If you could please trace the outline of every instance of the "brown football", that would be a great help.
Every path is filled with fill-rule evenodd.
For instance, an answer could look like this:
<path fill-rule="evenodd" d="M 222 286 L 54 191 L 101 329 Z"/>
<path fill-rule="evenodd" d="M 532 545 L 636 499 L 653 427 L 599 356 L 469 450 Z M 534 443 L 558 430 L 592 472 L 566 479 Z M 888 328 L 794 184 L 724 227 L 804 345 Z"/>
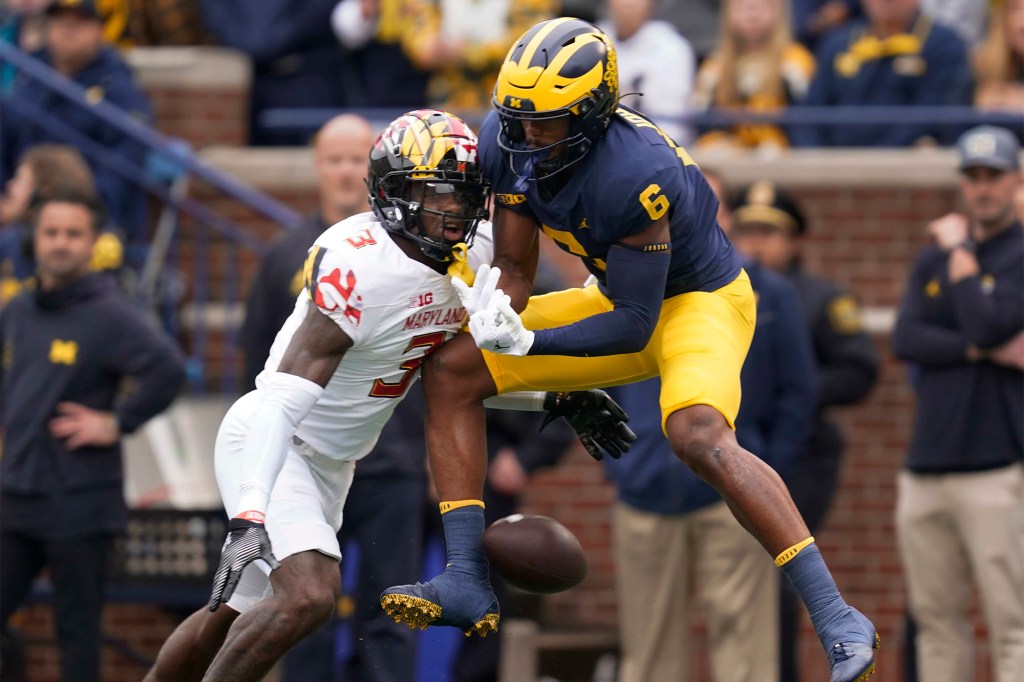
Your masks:
<path fill-rule="evenodd" d="M 587 572 L 587 561 L 581 545 L 573 533 L 556 520 L 545 516 L 516 514 L 495 521 L 485 532 L 483 538 L 483 548 L 490 564 L 508 583 L 524 591 L 540 594 L 549 594 L 563 591 L 575 586 L 583 580 Z"/>

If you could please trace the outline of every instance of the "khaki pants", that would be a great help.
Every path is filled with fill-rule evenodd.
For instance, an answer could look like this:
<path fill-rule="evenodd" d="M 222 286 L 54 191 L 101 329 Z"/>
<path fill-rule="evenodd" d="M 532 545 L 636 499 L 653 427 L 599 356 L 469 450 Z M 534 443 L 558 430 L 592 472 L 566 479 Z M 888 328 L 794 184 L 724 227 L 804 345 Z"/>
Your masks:
<path fill-rule="evenodd" d="M 686 682 L 690 665 L 688 650 L 691 583 L 695 583 L 707 624 L 709 650 L 714 682 L 778 682 L 778 572 L 771 558 L 753 537 L 748 534 L 733 517 L 723 501 L 686 515 L 668 516 L 643 512 L 620 503 L 615 506 L 614 532 L 620 628 L 623 653 L 620 682 Z"/>
<path fill-rule="evenodd" d="M 1024 673 L 1024 467 L 1018 465 L 991 471 L 920 476 L 906 471 L 899 474 L 896 525 L 899 547 L 908 585 L 910 608 L 918 628 L 916 643 L 920 679 L 929 682 L 964 682 L 972 679 L 972 643 L 974 638 L 969 615 L 973 584 L 979 589 L 984 616 L 988 625 L 995 678 L 998 682 L 1020 682 Z"/>

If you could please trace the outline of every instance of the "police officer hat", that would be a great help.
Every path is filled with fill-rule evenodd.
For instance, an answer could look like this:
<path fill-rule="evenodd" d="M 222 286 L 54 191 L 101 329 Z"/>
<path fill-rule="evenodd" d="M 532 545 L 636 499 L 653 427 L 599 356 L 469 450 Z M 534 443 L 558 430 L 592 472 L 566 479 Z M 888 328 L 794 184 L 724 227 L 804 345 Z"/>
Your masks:
<path fill-rule="evenodd" d="M 743 190 L 734 202 L 733 215 L 733 223 L 736 228 L 745 223 L 754 223 L 774 226 L 789 234 L 802 235 L 806 233 L 807 228 L 804 216 L 791 197 L 778 188 L 772 182 L 764 180 L 756 182 Z"/>
<path fill-rule="evenodd" d="M 47 16 L 52 16 L 59 13 L 75 13 L 81 16 L 91 18 L 102 21 L 103 17 L 98 8 L 94 0 L 53 0 L 47 7 L 45 11 Z"/>

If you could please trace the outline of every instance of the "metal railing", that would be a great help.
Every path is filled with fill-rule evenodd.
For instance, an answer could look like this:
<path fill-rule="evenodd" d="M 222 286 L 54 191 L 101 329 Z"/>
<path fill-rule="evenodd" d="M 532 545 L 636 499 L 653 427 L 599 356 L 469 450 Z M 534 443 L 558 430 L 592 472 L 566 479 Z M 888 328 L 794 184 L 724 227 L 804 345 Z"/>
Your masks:
<path fill-rule="evenodd" d="M 112 151 L 56 115 L 17 95 L 17 88 L 3 96 L 3 107 L 33 122 L 54 139 L 73 146 L 94 163 L 159 200 L 164 206 L 146 263 L 139 274 L 138 300 L 176 338 L 189 333 L 187 361 L 191 386 L 196 393 L 207 389 L 208 311 L 211 301 L 211 237 L 222 239 L 227 252 L 218 275 L 222 281 L 223 303 L 229 308 L 237 308 L 240 248 L 263 255 L 267 245 L 247 230 L 187 194 L 188 178 L 200 178 L 215 190 L 235 200 L 283 228 L 295 228 L 303 219 L 296 211 L 199 160 L 184 142 L 162 135 L 107 101 L 89 101 L 84 88 L 6 42 L 0 42 L 0 64 L 11 64 L 22 78 L 29 78 L 137 142 L 147 150 L 148 162 L 143 164 Z M 182 258 L 176 245 L 181 216 L 189 216 L 197 223 L 191 273 L 178 275 L 177 289 L 189 288 L 190 319 L 195 321 L 187 331 L 179 322 L 178 301 L 161 300 L 159 281 L 175 271 Z M 237 354 L 236 328 L 229 322 L 225 325 L 223 367 L 232 368 Z M 232 392 L 237 389 L 237 372 L 226 371 L 221 374 L 220 390 Z"/>

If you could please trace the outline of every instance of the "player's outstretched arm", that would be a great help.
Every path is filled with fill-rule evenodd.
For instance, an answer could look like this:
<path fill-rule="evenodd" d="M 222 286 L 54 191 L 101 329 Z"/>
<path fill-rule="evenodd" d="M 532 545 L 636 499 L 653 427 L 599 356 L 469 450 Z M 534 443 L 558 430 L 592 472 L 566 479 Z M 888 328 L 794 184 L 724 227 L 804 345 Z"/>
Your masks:
<path fill-rule="evenodd" d="M 266 378 L 262 392 L 262 403 L 253 416 L 243 455 L 243 471 L 240 502 L 232 514 L 219 568 L 215 576 L 209 607 L 212 612 L 229 600 L 245 567 L 253 561 L 264 560 L 272 569 L 278 566 L 264 524 L 270 492 L 285 460 L 289 441 L 299 423 L 313 408 L 347 350 L 352 346 L 352 339 L 333 321 L 311 304 L 305 318 L 296 331 L 277 371 Z"/>

